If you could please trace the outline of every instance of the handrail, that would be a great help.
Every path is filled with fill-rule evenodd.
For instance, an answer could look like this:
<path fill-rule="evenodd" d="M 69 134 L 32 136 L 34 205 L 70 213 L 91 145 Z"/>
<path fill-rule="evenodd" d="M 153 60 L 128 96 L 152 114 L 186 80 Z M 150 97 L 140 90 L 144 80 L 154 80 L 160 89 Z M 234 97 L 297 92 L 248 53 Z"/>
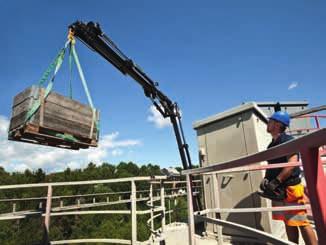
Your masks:
<path fill-rule="evenodd" d="M 289 134 L 294 136 L 300 134 L 298 135 L 302 135 L 303 131 L 304 132 L 310 133 L 309 132 L 318 130 L 320 128 L 316 127 L 318 128 L 298 128 L 292 129 L 287 131 Z"/>
<path fill-rule="evenodd" d="M 131 214 L 131 211 L 129 210 L 102 210 L 98 211 L 96 210 L 93 210 L 89 211 L 71 211 L 56 213 L 51 213 L 50 216 L 61 216 L 72 215 L 81 214 L 79 215 L 88 214 Z M 45 214 L 42 214 L 42 216 L 45 216 Z"/>
<path fill-rule="evenodd" d="M 326 118 L 326 115 L 321 115 L 317 114 L 319 115 L 314 114 L 312 115 L 302 115 L 295 118 L 293 119 L 307 118 L 316 118 L 314 117 L 322 118 Z"/>
<path fill-rule="evenodd" d="M 126 244 L 132 244 L 130 240 L 118 239 L 73 239 L 71 240 L 67 240 L 55 241 L 51 241 L 50 245 L 65 244 L 72 244 L 89 243 L 101 243 Z"/>
<path fill-rule="evenodd" d="M 302 162 L 298 161 L 293 161 L 295 162 L 282 163 L 278 163 L 270 165 L 265 165 L 267 164 L 261 165 L 259 165 L 255 164 L 246 166 L 231 168 L 223 170 L 206 173 L 203 174 L 207 175 L 214 174 L 226 173 L 230 173 L 248 171 L 263 170 L 270 169 L 286 167 L 291 167 L 302 166 Z"/>
<path fill-rule="evenodd" d="M 187 170 L 182 171 L 189 183 L 191 175 L 206 174 L 214 172 L 231 170 L 235 171 L 242 170 L 246 167 L 250 170 L 266 169 L 269 166 L 262 166 L 258 168 L 251 164 L 277 158 L 275 157 L 284 156 L 300 152 L 302 160 L 302 165 L 304 169 L 307 186 L 309 190 L 311 204 L 311 208 L 315 222 L 319 242 L 326 242 L 326 197 L 324 194 L 324 187 L 326 183 L 326 179 L 322 164 L 320 147 L 326 145 L 326 128 L 323 128 L 275 147 L 251 155 L 228 161 L 220 163 L 216 163 L 210 166 Z M 261 234 L 261 231 L 245 226 L 222 220 L 205 217 L 194 213 L 192 206 L 188 202 L 189 218 L 189 240 L 191 245 L 194 245 L 194 218 L 215 224 L 231 227 L 251 233 L 265 241 L 275 241 L 275 244 L 289 244 L 283 243 L 277 238 L 270 235 L 270 237 L 265 234 Z M 205 212 L 220 212 L 225 211 L 230 212 L 232 210 L 213 209 L 203 211 Z M 255 212 L 256 209 L 238 209 L 238 212 Z M 286 166 L 293 165 L 300 166 L 301 162 L 293 162 L 295 163 L 281 164 Z M 260 212 L 265 211 L 269 211 L 269 208 L 259 209 Z M 188 192 L 188 200 L 191 200 L 191 192 Z M 292 209 L 297 207 L 283 207 L 287 210 Z M 221 237 L 219 236 L 219 243 L 222 243 Z M 188 182 L 188 190 L 191 188 Z M 270 209 L 275 211 L 275 208 Z M 298 207 L 300 209 L 303 207 Z"/>
<path fill-rule="evenodd" d="M 300 161 L 292 161 L 294 162 L 278 163 L 277 163 L 269 165 L 263 164 L 265 165 L 260 165 L 256 164 L 240 167 L 232 168 L 218 171 L 206 173 L 203 174 L 205 175 L 217 174 L 226 173 L 230 173 L 248 171 L 257 171 L 262 170 L 279 168 L 290 167 L 303 166 L 302 162 Z M 326 165 L 326 160 L 323 160 L 321 164 Z M 320 151 L 321 153 L 324 151 Z"/>
<path fill-rule="evenodd" d="M 201 174 L 209 172 L 223 170 L 231 168 L 240 167 L 253 164 L 259 162 L 261 162 L 275 158 L 275 156 L 280 156 L 289 155 L 297 152 L 303 148 L 312 148 L 321 146 L 326 144 L 326 127 L 317 131 L 313 132 L 301 137 L 287 142 L 266 150 L 247 156 L 243 157 L 233 160 L 211 165 L 206 167 L 184 170 L 183 169 L 182 174 L 186 175 L 190 175 Z"/>
<path fill-rule="evenodd" d="M 321 127 L 320 119 L 326 119 L 326 115 L 318 115 L 315 114 L 311 115 L 301 115 L 297 117 L 293 118 L 294 119 L 308 119 L 306 118 L 314 119 L 315 125 L 315 127 L 309 128 L 299 128 L 289 129 L 289 131 L 288 132 L 293 135 L 300 134 L 302 134 L 302 132 L 308 132 L 320 129 Z"/>
<path fill-rule="evenodd" d="M 48 197 L 15 198 L 9 199 L 0 199 L 0 202 L 13 202 L 13 209 L 12 213 L 0 214 L 0 220 L 8 220 L 23 219 L 29 216 L 44 217 L 44 221 L 46 241 L 50 244 L 64 244 L 64 241 L 58 241 L 50 242 L 48 237 L 50 222 L 50 217 L 56 216 L 77 215 L 116 214 L 131 215 L 132 219 L 132 240 L 110 239 L 103 239 L 103 242 L 113 243 L 109 241 L 124 241 L 124 244 L 141 244 L 137 239 L 137 231 L 136 227 L 137 221 L 137 215 L 153 214 L 159 212 L 154 218 L 158 216 L 162 217 L 162 225 L 159 232 L 149 229 L 153 233 L 160 236 L 155 238 L 158 241 L 164 239 L 162 235 L 163 229 L 165 225 L 165 214 L 173 212 L 171 211 L 166 211 L 164 198 L 174 198 L 178 196 L 185 196 L 186 192 L 179 193 L 173 191 L 187 188 L 186 187 L 187 181 L 168 181 L 165 183 L 167 176 L 160 176 L 152 177 L 149 176 L 145 177 L 136 177 L 119 179 L 101 180 L 66 182 L 61 182 L 26 184 L 0 186 L 0 190 L 27 188 L 31 188 L 48 187 Z M 91 185 L 95 185 L 101 183 L 118 183 L 127 182 L 131 183 L 131 190 L 122 192 L 113 192 L 88 194 L 80 195 L 52 196 L 53 187 L 62 186 Z M 130 194 L 130 199 L 121 199 L 114 201 L 109 201 L 108 196 L 105 202 L 95 202 L 95 198 L 93 198 L 93 203 L 86 203 L 67 206 L 62 206 L 62 202 L 60 202 L 60 207 L 53 207 L 52 201 L 56 199 L 62 201 L 63 198 L 77 198 L 93 196 L 107 196 L 110 195 L 126 194 Z M 16 202 L 21 201 L 46 200 L 46 210 L 34 210 L 16 211 Z M 131 210 L 89 210 L 83 211 L 79 209 L 118 204 L 121 203 L 131 203 Z M 142 201 L 148 200 L 155 202 L 160 201 L 160 205 L 154 206 L 147 210 L 136 210 L 136 203 Z M 151 187 L 151 191 L 145 190 L 136 191 L 135 181 L 148 181 Z M 76 240 L 69 240 L 69 243 L 81 243 L 89 241 L 101 241 L 98 239 L 78 239 Z M 178 187 L 173 188 L 164 188 L 164 185 L 175 184 L 183 184 Z M 193 188 L 201 188 L 201 180 L 195 180 L 199 183 Z M 150 192 L 150 195 L 142 197 L 141 193 Z M 160 183 L 160 188 L 153 188 L 155 185 Z M 164 194 L 167 190 L 169 194 Z M 150 219 L 148 223 L 152 221 Z M 161 193 L 156 196 L 159 192 Z"/>
<path fill-rule="evenodd" d="M 52 199 L 58 199 L 58 200 L 66 198 L 72 198 L 85 197 L 104 196 L 112 195 L 129 194 L 132 192 L 130 191 L 127 191 L 123 192 L 116 192 L 98 193 L 82 194 L 72 195 L 56 196 L 52 196 Z M 48 197 L 43 196 L 45 197 L 39 197 L 21 198 L 1 199 L 0 198 L 0 202 L 4 202 L 21 201 L 27 201 L 40 200 L 44 200 Z M 186 189 L 185 185 L 184 187 L 170 188 L 165 188 L 165 190 L 173 190 Z M 148 190 L 144 190 L 140 191 L 136 191 L 136 193 L 147 193 L 150 191 Z M 196 185 L 192 187 L 195 188 L 202 188 L 201 185 Z M 161 189 L 156 189 L 153 191 L 157 192 Z"/>
<path fill-rule="evenodd" d="M 60 211 L 73 210 L 79 209 L 78 210 L 86 208 L 86 209 L 94 207 L 106 206 L 111 205 L 126 203 L 130 203 L 132 199 L 125 199 L 127 200 L 114 201 L 110 202 L 88 203 L 78 205 L 59 207 L 51 208 L 51 212 L 57 212 L 59 212 L 54 215 L 51 213 L 50 216 L 56 216 L 65 215 L 63 214 L 65 213 Z M 40 215 L 45 216 L 42 211 L 29 210 L 25 210 L 23 211 L 17 211 L 9 213 L 6 213 L 0 214 L 0 221 L 3 220 L 21 219 L 27 217 L 25 216 L 29 216 Z M 170 198 L 181 197 L 186 195 L 186 192 L 181 194 L 165 195 L 165 198 Z M 141 211 L 137 211 L 137 214 L 146 214 L 152 212 L 149 210 L 145 210 Z M 137 198 L 137 202 L 147 201 L 149 197 L 144 197 L 146 198 Z M 162 211 L 161 206 L 155 206 L 157 207 L 152 210 L 155 212 Z M 153 200 L 155 202 L 159 201 L 162 199 L 159 197 L 154 197 Z M 112 210 L 114 211 L 118 211 L 119 213 L 119 210 Z M 83 213 L 78 213 L 81 214 L 85 214 Z M 121 210 L 124 211 L 126 210 Z"/>
<path fill-rule="evenodd" d="M 326 105 L 322 105 L 322 106 L 315 107 L 300 111 L 299 112 L 291 113 L 290 116 L 292 118 L 300 117 L 300 116 L 316 112 L 326 110 Z"/>
<path fill-rule="evenodd" d="M 135 182 L 142 181 L 159 180 L 163 180 L 167 179 L 167 176 L 152 176 L 154 177 L 148 176 L 144 176 L 146 177 L 133 177 L 123 178 L 111 179 L 99 180 L 85 181 L 65 182 L 56 182 L 28 184 L 7 185 L 4 185 L 0 186 L 0 190 L 6 189 L 25 188 L 37 187 L 60 186 L 65 186 L 86 185 L 101 184 L 130 182 L 135 181 Z"/>
<path fill-rule="evenodd" d="M 217 208 L 207 209 L 200 211 L 194 213 L 197 215 L 203 215 L 214 212 L 215 213 L 250 213 L 261 212 L 280 211 L 300 210 L 305 209 L 311 209 L 311 206 L 309 205 L 294 205 L 290 206 L 273 207 L 269 207 L 257 208 L 258 207 L 250 208 Z"/>
<path fill-rule="evenodd" d="M 137 244 L 137 212 L 136 205 L 137 201 L 136 192 L 136 186 L 135 182 L 140 181 L 150 181 L 156 180 L 164 181 L 168 176 L 156 176 L 154 177 L 148 176 L 144 177 L 135 177 L 114 179 L 104 180 L 80 181 L 70 182 L 63 182 L 41 183 L 30 184 L 8 185 L 0 186 L 0 190 L 16 189 L 23 188 L 34 188 L 47 187 L 48 191 L 46 201 L 46 207 L 45 212 L 36 211 L 29 212 L 25 214 L 22 212 L 15 212 L 14 206 L 12 215 L 7 217 L 2 217 L 5 219 L 20 219 L 29 215 L 39 215 L 44 216 L 44 235 L 43 240 L 45 244 L 50 244 L 49 236 L 50 226 L 50 217 L 55 216 L 83 214 L 126 214 L 131 215 L 132 225 L 131 227 L 132 237 L 128 244 Z M 131 203 L 131 210 L 105 210 L 97 211 L 99 210 L 83 211 L 68 211 L 57 213 L 53 213 L 52 206 L 52 199 L 53 187 L 64 186 L 91 185 L 101 184 L 120 183 L 128 183 L 128 181 L 131 185 L 131 191 L 130 200 L 127 201 Z"/>
<path fill-rule="evenodd" d="M 271 242 L 276 245 L 294 245 L 296 244 L 289 241 L 286 241 L 282 239 L 277 238 L 265 232 L 243 225 L 232 222 L 219 219 L 215 219 L 197 215 L 195 215 L 195 218 L 200 221 L 204 221 L 215 224 L 221 225 L 235 229 L 246 232 L 246 234 L 252 234 L 261 241 L 267 242 Z"/>

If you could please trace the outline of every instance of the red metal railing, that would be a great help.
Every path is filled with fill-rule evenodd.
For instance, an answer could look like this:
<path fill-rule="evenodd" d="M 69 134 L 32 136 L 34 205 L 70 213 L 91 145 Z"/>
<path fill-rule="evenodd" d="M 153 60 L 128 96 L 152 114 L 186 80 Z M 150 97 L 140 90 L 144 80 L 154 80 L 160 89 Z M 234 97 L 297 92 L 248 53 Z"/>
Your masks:
<path fill-rule="evenodd" d="M 273 159 L 278 156 L 282 156 L 300 152 L 307 186 L 309 193 L 311 207 L 318 237 L 320 245 L 326 243 L 326 197 L 324 187 L 326 184 L 326 178 L 325 176 L 319 149 L 326 144 L 326 128 L 323 128 L 301 137 L 264 151 L 237 159 L 212 165 L 205 167 L 194 169 L 186 170 L 181 173 L 187 175 L 187 180 L 190 180 L 189 176 L 192 175 L 208 173 L 239 167 L 244 167 L 244 166 Z M 190 235 L 191 237 L 193 232 L 192 227 L 194 223 L 193 218 L 193 210 L 191 204 L 188 208 L 189 213 Z M 188 195 L 191 195 L 191 191 L 188 190 Z M 194 239 L 190 237 L 190 242 Z"/>
<path fill-rule="evenodd" d="M 291 120 L 302 119 L 312 119 L 314 123 L 314 127 L 308 128 L 297 128 L 289 131 L 290 134 L 294 134 L 300 132 L 309 132 L 317 130 L 323 127 L 321 125 L 321 120 L 324 119 L 326 119 L 326 115 L 302 115 L 297 117 L 296 117 Z"/>
<path fill-rule="evenodd" d="M 316 128 L 319 128 L 317 129 L 321 128 L 320 125 L 320 120 L 318 119 L 325 119 L 326 117 L 326 115 L 303 115 L 297 118 L 313 118 L 315 122 Z"/>

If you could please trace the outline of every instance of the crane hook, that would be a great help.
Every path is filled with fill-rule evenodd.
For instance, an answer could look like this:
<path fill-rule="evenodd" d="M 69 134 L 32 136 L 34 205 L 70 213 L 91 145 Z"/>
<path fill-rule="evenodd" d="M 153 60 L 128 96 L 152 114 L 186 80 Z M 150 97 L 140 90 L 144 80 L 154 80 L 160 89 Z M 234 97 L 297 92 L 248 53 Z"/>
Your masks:
<path fill-rule="evenodd" d="M 70 43 L 74 45 L 75 43 L 74 32 L 70 27 L 69 30 L 67 38 L 69 42 L 72 42 Z"/>

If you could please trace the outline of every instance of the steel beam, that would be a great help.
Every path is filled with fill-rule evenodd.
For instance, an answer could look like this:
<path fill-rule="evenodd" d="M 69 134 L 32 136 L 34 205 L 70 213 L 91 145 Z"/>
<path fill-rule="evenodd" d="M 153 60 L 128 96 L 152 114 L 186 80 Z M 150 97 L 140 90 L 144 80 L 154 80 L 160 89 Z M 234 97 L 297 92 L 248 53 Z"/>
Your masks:
<path fill-rule="evenodd" d="M 326 198 L 325 191 L 326 179 L 322 164 L 319 155 L 319 151 L 318 146 L 314 148 L 304 148 L 300 150 L 308 191 L 312 211 L 316 227 L 319 243 L 323 245 L 326 241 Z"/>

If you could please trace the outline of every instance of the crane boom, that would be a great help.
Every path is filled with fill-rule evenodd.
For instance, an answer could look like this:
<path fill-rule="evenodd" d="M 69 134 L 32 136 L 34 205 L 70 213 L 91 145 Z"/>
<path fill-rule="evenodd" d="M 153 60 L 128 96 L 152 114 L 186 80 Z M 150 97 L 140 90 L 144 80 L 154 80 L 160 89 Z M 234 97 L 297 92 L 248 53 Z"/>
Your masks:
<path fill-rule="evenodd" d="M 152 80 L 138 65 L 125 55 L 123 53 L 114 43 L 101 29 L 99 24 L 92 22 L 85 23 L 78 21 L 69 26 L 70 32 L 92 50 L 98 53 L 122 73 L 131 77 L 142 86 L 146 97 L 150 98 L 155 107 L 162 115 L 165 118 L 169 117 L 172 124 L 177 142 L 181 160 L 184 169 L 192 168 L 192 165 L 188 147 L 184 135 L 181 121 L 181 117 L 177 103 L 172 101 L 162 92 L 158 88 L 158 83 Z"/>

